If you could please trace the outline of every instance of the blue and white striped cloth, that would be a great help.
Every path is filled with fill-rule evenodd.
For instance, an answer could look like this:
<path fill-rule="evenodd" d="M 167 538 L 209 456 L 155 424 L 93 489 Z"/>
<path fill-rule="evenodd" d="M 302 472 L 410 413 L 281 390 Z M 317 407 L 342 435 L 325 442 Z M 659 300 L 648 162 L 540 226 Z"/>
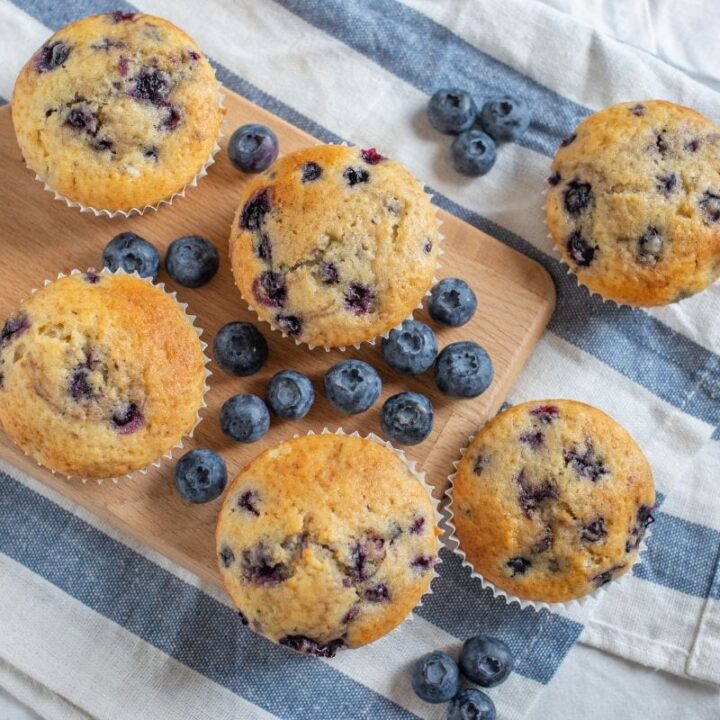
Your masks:
<path fill-rule="evenodd" d="M 434 592 L 408 623 L 371 646 L 326 660 L 300 657 L 264 641 L 240 625 L 226 598 L 177 566 L 133 542 L 13 468 L 0 464 L 0 685 L 48 718 L 174 718 L 442 718 L 445 708 L 426 705 L 413 696 L 406 671 L 413 658 L 436 647 L 456 650 L 460 639 L 481 630 L 506 638 L 517 656 L 517 671 L 506 684 L 491 691 L 502 719 L 532 717 L 605 717 L 614 706 L 616 717 L 667 717 L 675 698 L 692 698 L 694 718 L 718 717 L 719 692 L 686 681 L 690 678 L 720 685 L 720 495 L 715 488 L 720 473 L 720 285 L 670 308 L 636 312 L 591 298 L 561 267 L 546 236 L 541 202 L 550 159 L 561 138 L 594 109 L 621 100 L 662 97 L 695 107 L 717 121 L 718 94 L 652 55 L 597 33 L 570 17 L 531 0 L 412 0 L 316 1 L 150 0 L 133 5 L 105 0 L 0 0 L 0 95 L 9 99 L 18 68 L 54 29 L 89 13 L 135 8 L 167 17 L 188 31 L 209 54 L 223 84 L 325 141 L 346 140 L 393 155 L 432 187 L 437 204 L 541 262 L 554 275 L 559 304 L 546 333 L 512 391 L 509 402 L 561 395 L 597 404 L 628 428 L 650 457 L 664 501 L 643 564 L 599 602 L 578 613 L 537 613 L 494 601 L 446 550 Z M 527 99 L 534 121 L 520 144 L 504 146 L 492 174 L 471 182 L 452 172 L 447 159 L 448 141 L 430 129 L 423 114 L 429 93 L 443 84 L 468 88 L 479 98 L 505 91 Z M 614 699 L 595 687 L 602 714 L 583 704 L 597 675 L 623 689 Z M 646 677 L 641 669 L 583 647 L 588 645 L 685 679 Z M 562 697 L 550 702 L 555 686 L 574 703 L 562 712 Z"/>

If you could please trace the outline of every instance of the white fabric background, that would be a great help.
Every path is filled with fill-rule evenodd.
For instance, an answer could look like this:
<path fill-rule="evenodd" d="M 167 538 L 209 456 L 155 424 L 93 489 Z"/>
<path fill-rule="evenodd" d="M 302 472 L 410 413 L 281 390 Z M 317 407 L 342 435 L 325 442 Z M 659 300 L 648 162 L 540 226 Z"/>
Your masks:
<path fill-rule="evenodd" d="M 716 689 L 653 670 L 578 644 L 571 652 L 528 716 L 533 720 L 552 718 L 558 720 L 581 718 L 588 720 L 615 718 L 652 718 L 658 720 L 685 718 L 716 720 L 720 715 L 720 694 Z M 560 12 L 569 13 L 581 22 L 630 45 L 643 49 L 712 88 L 719 90 L 717 29 L 720 24 L 720 8 L 716 0 L 699 0 L 680 2 L 665 0 L 528 0 L 528 2 L 543 2 Z M 10 670 L 0 659 L 0 685 L 9 691 L 0 691 L 0 720 L 27 720 L 39 717 L 76 719 L 89 717 L 49 690 L 36 686 L 31 678 Z M 36 709 L 37 714 L 25 709 L 13 696 Z M 672 318 L 662 318 L 670 324 Z"/>

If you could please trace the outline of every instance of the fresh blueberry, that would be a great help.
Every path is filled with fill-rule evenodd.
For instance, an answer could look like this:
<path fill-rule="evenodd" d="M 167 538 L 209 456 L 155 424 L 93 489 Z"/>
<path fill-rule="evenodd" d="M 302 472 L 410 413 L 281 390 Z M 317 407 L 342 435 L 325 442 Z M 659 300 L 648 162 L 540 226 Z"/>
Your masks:
<path fill-rule="evenodd" d="M 228 156 L 233 165 L 243 173 L 257 173 L 265 171 L 274 162 L 278 155 L 278 139 L 274 132 L 268 127 L 258 124 L 248 124 L 240 127 L 233 132 L 228 144 Z"/>
<path fill-rule="evenodd" d="M 428 314 L 437 322 L 454 327 L 460 326 L 468 322 L 475 313 L 477 306 L 477 299 L 475 294 L 465 281 L 455 278 L 445 278 L 433 287 L 428 305 Z"/>
<path fill-rule="evenodd" d="M 211 449 L 193 449 L 181 457 L 174 467 L 174 483 L 177 490 L 184 499 L 193 503 L 203 503 L 213 500 L 221 495 L 226 485 L 227 479 L 226 465 L 222 457 Z"/>
<path fill-rule="evenodd" d="M 459 688 L 459 672 L 457 664 L 450 656 L 443 652 L 435 651 L 420 658 L 414 663 L 411 673 L 411 682 L 413 690 L 423 700 L 430 703 L 439 703 L 446 702 L 455 696 Z"/>
<path fill-rule="evenodd" d="M 439 390 L 447 395 L 458 397 L 474 397 L 479 395 L 487 389 L 493 380 L 493 367 L 491 359 L 483 347 L 472 341 L 464 341 L 450 344 L 444 348 L 438 357 L 435 368 L 435 382 Z"/>
<path fill-rule="evenodd" d="M 428 107 L 428 115 L 431 125 L 440 132 L 451 134 L 457 134 L 469 129 L 474 124 L 477 114 L 477 107 L 471 95 L 466 91 L 453 88 L 444 88 L 435 92 L 431 98 Z"/>
<path fill-rule="evenodd" d="M 493 687 L 505 681 L 513 667 L 513 656 L 506 643 L 496 638 L 481 635 L 465 640 L 460 654 L 459 665 L 462 673 L 469 680 L 485 688 Z"/>
<path fill-rule="evenodd" d="M 149 277 L 155 280 L 160 268 L 160 254 L 154 246 L 141 237 L 132 232 L 124 232 L 115 236 L 106 246 L 102 254 L 103 266 L 114 272 L 120 270 L 130 273 L 136 272 L 142 277 Z"/>
<path fill-rule="evenodd" d="M 213 348 L 215 360 L 220 367 L 227 372 L 239 376 L 248 376 L 258 372 L 268 358 L 268 346 L 264 337 L 254 325 L 248 322 L 229 322 L 222 327 L 214 339 Z"/>
<path fill-rule="evenodd" d="M 186 236 L 173 241 L 168 248 L 165 261 L 167 271 L 174 281 L 186 287 L 197 288 L 209 282 L 216 273 L 219 266 L 219 255 L 215 246 L 205 239 L 199 236 Z"/>
<path fill-rule="evenodd" d="M 361 413 L 370 408 L 379 397 L 381 389 L 381 380 L 375 369 L 366 362 L 358 360 L 346 360 L 339 362 L 330 368 L 325 375 L 324 382 L 325 393 L 330 403 L 338 410 L 343 413 L 350 414 Z"/>
<path fill-rule="evenodd" d="M 239 442 L 252 443 L 263 437 L 269 428 L 270 422 L 269 412 L 263 400 L 253 394 L 233 396 L 226 401 L 221 408 L 220 423 L 222 431 L 229 437 Z"/>
<path fill-rule="evenodd" d="M 480 115 L 480 123 L 484 131 L 496 141 L 515 141 L 525 133 L 530 123 L 530 114 L 527 104 L 521 99 L 505 96 L 488 100 L 483 106 Z"/>
<path fill-rule="evenodd" d="M 447 720 L 495 720 L 496 716 L 496 710 L 493 702 L 488 695 L 479 690 L 473 688 L 469 688 L 461 691 L 451 700 L 448 709 Z"/>
<path fill-rule="evenodd" d="M 271 379 L 268 385 L 266 398 L 269 408 L 278 416 L 288 419 L 298 419 L 306 416 L 314 402 L 314 391 L 310 379 L 305 375 L 299 372 L 291 370 L 277 372 Z"/>
<path fill-rule="evenodd" d="M 496 148 L 495 141 L 487 134 L 479 130 L 467 130 L 456 137 L 451 146 L 451 161 L 456 171 L 467 176 L 474 177 L 486 174 L 494 165 L 496 158 Z"/>
<path fill-rule="evenodd" d="M 432 429 L 433 421 L 433 409 L 430 400 L 424 395 L 412 392 L 402 392 L 391 397 L 383 404 L 381 416 L 381 425 L 384 433 L 392 440 L 400 444 L 413 445 L 420 443 L 428 437 Z"/>
<path fill-rule="evenodd" d="M 437 341 L 434 332 L 424 323 L 413 320 L 405 320 L 400 329 L 391 330 L 387 338 L 382 340 L 382 353 L 385 360 L 392 368 L 401 372 L 412 374 L 421 374 L 430 368 L 434 362 L 437 354 Z"/>

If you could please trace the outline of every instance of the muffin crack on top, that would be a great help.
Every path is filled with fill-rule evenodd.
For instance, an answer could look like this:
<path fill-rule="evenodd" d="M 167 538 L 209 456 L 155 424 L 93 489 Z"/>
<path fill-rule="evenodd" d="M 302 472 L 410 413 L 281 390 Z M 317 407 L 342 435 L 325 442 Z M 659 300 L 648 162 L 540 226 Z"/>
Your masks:
<path fill-rule="evenodd" d="M 695 111 L 664 101 L 651 100 L 613 105 L 584 119 L 570 138 L 563 142 L 554 159 L 548 183 L 547 219 L 552 237 L 565 262 L 583 284 L 606 299 L 630 305 L 651 306 L 674 302 L 701 291 L 720 275 L 720 129 Z"/>
<path fill-rule="evenodd" d="M 98 209 L 126 210 L 152 205 L 183 189 L 200 171 L 212 153 L 222 117 L 214 72 L 191 38 L 166 20 L 138 13 L 131 18 L 115 19 L 115 14 L 90 16 L 60 29 L 35 54 L 20 73 L 14 90 L 12 110 L 16 135 L 27 164 L 56 191 L 70 199 Z"/>
<path fill-rule="evenodd" d="M 244 190 L 231 231 L 230 246 L 233 274 L 244 299 L 273 327 L 312 346 L 334 347 L 361 343 L 386 333 L 410 315 L 430 286 L 436 265 L 439 238 L 435 213 L 423 188 L 402 166 L 373 151 L 341 146 L 316 146 L 284 157 L 262 175 L 253 179 Z"/>
<path fill-rule="evenodd" d="M 297 438 L 266 451 L 248 465 L 229 488 L 217 523 L 217 557 L 226 587 L 242 615 L 254 629 L 274 641 L 314 655 L 334 651 L 340 647 L 356 647 L 378 638 L 400 622 L 428 589 L 438 552 L 433 505 L 424 487 L 395 454 L 376 442 L 348 436 L 325 435 Z"/>

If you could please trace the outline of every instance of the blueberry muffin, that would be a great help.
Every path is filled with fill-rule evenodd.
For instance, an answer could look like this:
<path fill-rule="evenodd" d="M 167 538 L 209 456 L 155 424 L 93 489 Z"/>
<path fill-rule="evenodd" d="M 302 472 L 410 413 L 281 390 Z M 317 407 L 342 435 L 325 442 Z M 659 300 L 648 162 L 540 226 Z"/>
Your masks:
<path fill-rule="evenodd" d="M 6 321 L 0 333 L 0 424 L 23 451 L 45 467 L 68 475 L 89 478 L 115 477 L 144 467 L 166 453 L 192 430 L 203 399 L 205 384 L 205 360 L 199 336 L 179 305 L 168 295 L 148 282 L 133 276 L 89 273 L 61 278 L 35 293 Z"/>
<path fill-rule="evenodd" d="M 189 36 L 163 19 L 144 14 L 116 12 L 88 17 L 58 30 L 23 67 L 15 85 L 12 103 L 12 116 L 18 143 L 28 166 L 55 191 L 73 201 L 97 209 L 124 211 L 156 204 L 181 190 L 201 172 L 213 151 L 223 115 L 213 69 Z"/>
<path fill-rule="evenodd" d="M 491 420 L 472 441 L 459 463 L 451 492 L 453 521 L 461 550 L 478 573 L 508 594 L 528 601 L 561 602 L 584 596 L 631 569 L 647 527 L 653 520 L 655 494 L 651 468 L 637 444 L 618 423 L 594 407 L 570 400 L 550 400 L 516 405 Z"/>
<path fill-rule="evenodd" d="M 720 275 L 720 129 L 695 111 L 667 102 L 654 100 L 618 104 L 591 115 L 562 144 L 553 161 L 547 203 L 547 219 L 552 237 L 564 260 L 582 284 L 606 299 L 634 306 L 655 306 L 677 301 L 703 290 Z"/>
<path fill-rule="evenodd" d="M 331 657 L 339 647 L 354 648 L 376 640 L 399 624 L 429 589 L 438 552 L 438 536 L 431 499 L 420 482 L 391 450 L 373 441 L 357 437 L 326 434 L 293 439 L 265 451 L 242 470 L 229 487 L 218 520 L 216 538 L 220 569 L 226 588 L 243 618 L 252 628 L 273 641 L 305 653 Z"/>
<path fill-rule="evenodd" d="M 433 279 L 440 238 L 435 212 L 423 188 L 404 167 L 371 150 L 329 145 L 313 147 L 284 157 L 267 172 L 253 179 L 245 188 L 231 231 L 230 248 L 233 273 L 243 298 L 274 328 L 311 346 L 337 347 L 360 343 L 384 334 L 404 320 L 422 300 Z"/>

